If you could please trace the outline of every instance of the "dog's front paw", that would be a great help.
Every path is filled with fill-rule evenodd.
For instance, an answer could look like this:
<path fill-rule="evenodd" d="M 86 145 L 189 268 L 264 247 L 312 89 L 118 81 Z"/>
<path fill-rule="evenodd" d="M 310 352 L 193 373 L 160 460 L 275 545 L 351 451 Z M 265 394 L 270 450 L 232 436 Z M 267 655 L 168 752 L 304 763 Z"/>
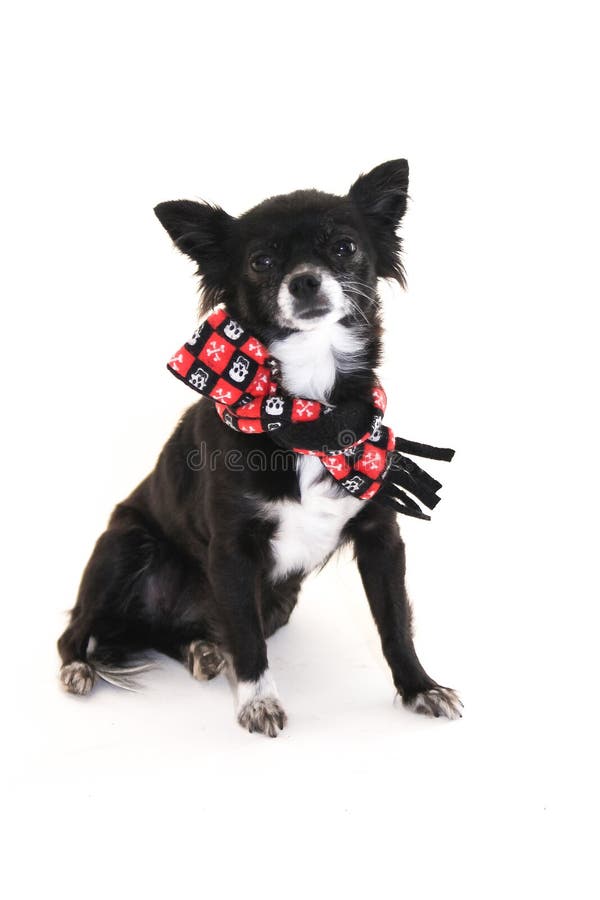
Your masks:
<path fill-rule="evenodd" d="M 258 732 L 275 738 L 284 727 L 287 721 L 287 716 L 278 700 L 274 697 L 257 697 L 246 702 L 240 709 L 238 713 L 238 723 L 250 732 Z"/>
<path fill-rule="evenodd" d="M 449 719 L 456 719 L 461 718 L 463 705 L 458 695 L 453 689 L 437 686 L 412 696 L 403 697 L 403 704 L 409 709 L 420 714 L 436 717 L 445 717 Z"/>

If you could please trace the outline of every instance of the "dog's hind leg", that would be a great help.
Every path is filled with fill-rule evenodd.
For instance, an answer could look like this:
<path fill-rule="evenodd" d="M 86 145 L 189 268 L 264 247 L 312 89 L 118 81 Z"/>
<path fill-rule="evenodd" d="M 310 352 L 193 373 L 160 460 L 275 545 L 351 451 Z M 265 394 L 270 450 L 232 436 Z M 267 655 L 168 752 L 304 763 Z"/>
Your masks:
<path fill-rule="evenodd" d="M 214 678 L 225 668 L 226 660 L 218 645 L 202 639 L 191 641 L 184 650 L 184 663 L 194 678 L 201 681 L 210 680 Z"/>
<path fill-rule="evenodd" d="M 88 644 L 91 636 L 89 625 L 83 617 L 74 615 L 69 626 L 58 641 L 58 650 L 63 664 L 60 671 L 60 679 L 65 689 L 72 693 L 83 695 L 90 693 L 95 681 L 95 673 L 93 667 L 86 661 Z"/>
<path fill-rule="evenodd" d="M 128 526 L 122 523 L 110 527 L 99 538 L 83 575 L 77 599 L 68 627 L 58 641 L 58 649 L 62 662 L 59 679 L 69 692 L 82 695 L 91 691 L 97 675 L 102 675 L 101 666 L 96 664 L 88 649 L 90 638 L 95 637 L 106 646 L 113 642 L 122 648 L 124 635 L 132 630 L 127 620 L 132 593 L 143 578 L 155 555 L 157 543 L 145 528 Z"/>
<path fill-rule="evenodd" d="M 226 667 L 226 659 L 218 640 L 207 637 L 207 632 L 203 629 L 192 636 L 180 635 L 176 632 L 170 634 L 166 628 L 160 635 L 154 635 L 153 648 L 183 664 L 195 679 L 201 681 L 213 680 Z"/>

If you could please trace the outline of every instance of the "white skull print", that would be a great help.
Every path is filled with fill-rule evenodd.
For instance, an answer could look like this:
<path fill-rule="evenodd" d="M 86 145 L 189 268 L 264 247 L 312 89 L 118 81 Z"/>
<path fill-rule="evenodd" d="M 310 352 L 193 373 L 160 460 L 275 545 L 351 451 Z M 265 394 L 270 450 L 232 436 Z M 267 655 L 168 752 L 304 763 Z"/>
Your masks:
<path fill-rule="evenodd" d="M 267 414 L 272 415 L 278 415 L 282 413 L 284 406 L 284 402 L 282 398 L 277 396 L 273 397 L 270 397 L 266 400 L 265 405 L 265 410 Z"/>
<path fill-rule="evenodd" d="M 381 436 L 382 416 L 378 415 L 374 419 L 372 427 L 371 440 L 375 442 L 380 440 Z"/>
<path fill-rule="evenodd" d="M 350 479 L 346 479 L 342 484 L 342 486 L 352 493 L 356 493 L 363 487 L 363 480 L 359 476 L 355 476 Z"/>
<path fill-rule="evenodd" d="M 237 340 L 243 332 L 243 328 L 234 320 L 230 320 L 224 328 L 224 332 L 225 336 L 232 340 Z"/>
<path fill-rule="evenodd" d="M 208 381 L 208 373 L 203 369 L 199 368 L 194 372 L 190 375 L 189 380 L 192 386 L 198 389 L 203 389 Z"/>
<path fill-rule="evenodd" d="M 239 355 L 234 360 L 229 371 L 229 375 L 232 380 L 239 383 L 243 381 L 247 375 L 249 370 L 249 361 L 243 356 Z"/>

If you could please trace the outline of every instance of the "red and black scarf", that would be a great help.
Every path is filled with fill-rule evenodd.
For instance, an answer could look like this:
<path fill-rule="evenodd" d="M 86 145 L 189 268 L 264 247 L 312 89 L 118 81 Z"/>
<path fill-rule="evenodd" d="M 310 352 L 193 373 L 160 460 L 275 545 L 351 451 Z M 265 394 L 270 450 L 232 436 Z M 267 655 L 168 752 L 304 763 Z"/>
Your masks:
<path fill-rule="evenodd" d="M 167 364 L 170 371 L 189 386 L 214 402 L 217 413 L 228 427 L 246 434 L 269 433 L 276 442 L 287 426 L 300 423 L 314 423 L 316 437 L 319 421 L 334 409 L 315 400 L 289 396 L 276 381 L 277 364 L 265 346 L 220 308 L 198 327 L 192 338 L 177 351 Z M 317 456 L 332 478 L 351 495 L 365 501 L 373 499 L 407 515 L 429 520 L 414 497 L 430 510 L 440 501 L 437 492 L 442 485 L 400 451 L 421 457 L 450 461 L 454 454 L 453 450 L 433 447 L 395 437 L 391 429 L 382 423 L 387 401 L 384 389 L 378 386 L 372 389 L 372 416 L 369 430 L 346 446 L 319 450 L 293 447 L 295 453 Z"/>

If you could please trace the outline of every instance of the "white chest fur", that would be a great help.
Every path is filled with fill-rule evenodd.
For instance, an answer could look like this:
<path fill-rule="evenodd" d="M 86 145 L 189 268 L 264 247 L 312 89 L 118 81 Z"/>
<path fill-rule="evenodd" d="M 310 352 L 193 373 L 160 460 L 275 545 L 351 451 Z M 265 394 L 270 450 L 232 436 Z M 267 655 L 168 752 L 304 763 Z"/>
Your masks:
<path fill-rule="evenodd" d="M 322 478 L 323 468 L 318 458 L 306 456 L 298 461 L 298 478 L 301 495 L 300 500 L 288 500 L 271 502 L 264 505 L 264 513 L 278 522 L 271 544 L 275 563 L 271 578 L 278 580 L 295 571 L 310 572 L 326 559 L 338 546 L 342 530 L 348 521 L 359 511 L 361 501 L 340 490 L 328 477 Z"/>
<path fill-rule="evenodd" d="M 336 322 L 321 326 L 309 331 L 297 332 L 283 339 L 272 342 L 269 346 L 270 353 L 280 362 L 282 385 L 293 395 L 302 396 L 322 402 L 327 402 L 335 381 L 336 372 L 350 372 L 360 368 L 362 361 L 361 351 L 365 342 L 363 330 L 359 326 L 347 327 Z"/>
<path fill-rule="evenodd" d="M 340 490 L 328 476 L 322 478 L 323 466 L 317 457 L 303 456 L 298 459 L 297 474 L 301 500 L 286 500 L 266 503 L 263 508 L 266 515 L 276 521 L 276 530 L 272 540 L 272 549 L 275 561 L 272 577 L 278 580 L 295 571 L 310 572 L 325 560 L 338 546 L 341 533 L 346 524 L 360 509 L 361 501 Z M 296 333 L 283 340 L 273 342 L 268 349 L 280 362 L 282 384 L 292 394 L 327 402 L 335 380 L 336 371 L 347 371 L 360 365 L 361 332 L 357 329 L 350 329 L 335 323 L 312 331 Z"/>

